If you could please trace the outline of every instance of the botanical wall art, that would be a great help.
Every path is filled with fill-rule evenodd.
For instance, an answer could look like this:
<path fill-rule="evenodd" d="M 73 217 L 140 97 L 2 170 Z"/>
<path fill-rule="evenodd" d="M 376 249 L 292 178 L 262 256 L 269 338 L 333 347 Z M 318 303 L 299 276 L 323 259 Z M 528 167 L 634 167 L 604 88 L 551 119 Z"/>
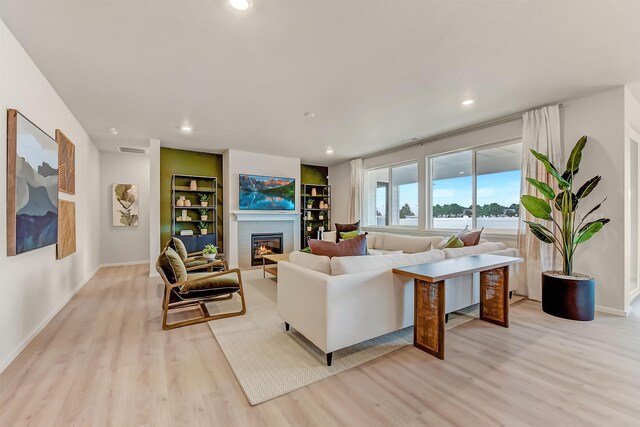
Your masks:
<path fill-rule="evenodd" d="M 64 200 L 60 200 L 59 203 L 58 237 L 57 254 L 57 259 L 61 259 L 75 252 L 76 252 L 76 231 L 75 208 L 75 202 Z"/>
<path fill-rule="evenodd" d="M 56 141 L 23 116 L 16 110 L 8 109 L 7 130 L 7 253 L 10 256 L 57 243 L 58 230 L 58 147 Z"/>
<path fill-rule="evenodd" d="M 69 194 L 75 194 L 75 146 L 58 128 L 56 131 L 56 141 L 58 145 L 59 175 L 59 191 Z"/>
<path fill-rule="evenodd" d="M 112 204 L 113 216 L 113 226 L 118 226 L 129 227 L 138 225 L 139 206 L 138 199 L 138 186 L 130 184 L 113 184 L 113 189 L 112 196 L 113 200 Z"/>

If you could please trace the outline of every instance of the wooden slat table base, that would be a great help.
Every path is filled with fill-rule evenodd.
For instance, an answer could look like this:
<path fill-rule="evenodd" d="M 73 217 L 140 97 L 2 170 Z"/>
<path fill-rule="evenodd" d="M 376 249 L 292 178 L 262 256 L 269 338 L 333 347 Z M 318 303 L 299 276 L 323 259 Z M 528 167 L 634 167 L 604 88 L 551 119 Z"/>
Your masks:
<path fill-rule="evenodd" d="M 480 272 L 480 319 L 492 323 L 505 327 L 509 327 L 509 302 L 508 298 L 509 288 L 509 266 L 493 269 Z"/>
<path fill-rule="evenodd" d="M 435 282 L 431 282 L 415 279 L 414 284 L 414 346 L 428 353 L 441 359 L 444 359 L 445 304 L 445 290 L 444 281 Z"/>

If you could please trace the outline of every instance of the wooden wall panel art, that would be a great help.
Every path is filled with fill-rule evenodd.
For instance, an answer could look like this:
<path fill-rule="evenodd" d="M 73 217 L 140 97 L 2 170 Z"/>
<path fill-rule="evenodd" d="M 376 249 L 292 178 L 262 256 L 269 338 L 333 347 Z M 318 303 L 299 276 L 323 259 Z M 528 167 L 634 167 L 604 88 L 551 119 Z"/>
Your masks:
<path fill-rule="evenodd" d="M 73 195 L 75 194 L 75 146 L 63 132 L 58 129 L 56 131 L 56 140 L 58 144 L 59 174 L 59 191 L 65 193 Z"/>
<path fill-rule="evenodd" d="M 59 203 L 58 230 L 57 259 L 61 259 L 75 252 L 76 252 L 76 229 L 75 202 L 64 200 L 60 200 Z"/>

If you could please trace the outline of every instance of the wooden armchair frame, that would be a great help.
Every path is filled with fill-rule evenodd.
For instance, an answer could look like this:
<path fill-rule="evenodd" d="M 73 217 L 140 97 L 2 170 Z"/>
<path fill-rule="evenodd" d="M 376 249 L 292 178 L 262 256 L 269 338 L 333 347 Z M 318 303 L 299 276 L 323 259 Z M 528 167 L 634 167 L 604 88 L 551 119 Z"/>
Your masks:
<path fill-rule="evenodd" d="M 156 265 L 156 269 L 165 283 L 165 290 L 163 302 L 163 319 L 162 326 L 163 330 L 168 330 L 201 323 L 219 319 L 233 317 L 246 314 L 246 308 L 241 273 L 240 269 L 225 270 L 194 279 L 172 284 L 168 280 L 162 269 Z M 205 279 L 218 277 L 227 274 L 236 274 L 238 279 L 239 290 L 227 293 L 223 292 L 219 295 L 214 295 L 203 297 L 194 297 L 192 298 L 178 293 L 174 290 L 186 284 Z M 242 310 L 236 312 L 224 313 L 215 315 L 211 315 L 206 307 L 204 303 L 231 299 L 236 292 L 240 294 Z M 172 323 L 167 322 L 169 310 L 179 308 L 189 307 L 190 306 L 198 306 L 202 316 Z M 171 301 L 172 293 L 176 295 L 178 301 Z"/>

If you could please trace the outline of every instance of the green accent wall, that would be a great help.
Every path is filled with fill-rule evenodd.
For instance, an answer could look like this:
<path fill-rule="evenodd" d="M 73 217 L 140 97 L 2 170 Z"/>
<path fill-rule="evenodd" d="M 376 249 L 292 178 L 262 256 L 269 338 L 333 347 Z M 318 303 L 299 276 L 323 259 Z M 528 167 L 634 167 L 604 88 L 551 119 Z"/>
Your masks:
<path fill-rule="evenodd" d="M 217 204 L 218 208 L 217 213 L 217 246 L 223 248 L 223 218 L 222 211 L 223 189 L 223 155 L 166 148 L 160 148 L 160 194 L 161 250 L 171 236 L 172 207 L 172 194 L 171 179 L 174 174 L 181 174 L 207 176 L 218 178 Z"/>
<path fill-rule="evenodd" d="M 324 185 L 328 185 L 328 179 L 327 181 L 328 171 L 328 167 L 322 166 L 309 165 L 301 164 L 301 184 L 309 184 Z"/>

